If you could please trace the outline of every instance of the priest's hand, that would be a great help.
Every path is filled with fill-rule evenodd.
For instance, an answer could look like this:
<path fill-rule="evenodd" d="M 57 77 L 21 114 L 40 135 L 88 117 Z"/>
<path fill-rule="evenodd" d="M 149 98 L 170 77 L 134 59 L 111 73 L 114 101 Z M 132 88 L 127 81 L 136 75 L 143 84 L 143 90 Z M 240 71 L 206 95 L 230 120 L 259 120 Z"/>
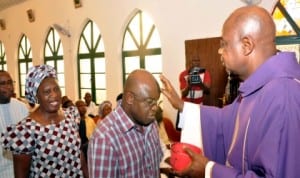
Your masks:
<path fill-rule="evenodd" d="M 163 85 L 163 88 L 161 90 L 162 92 L 167 98 L 174 108 L 180 111 L 180 113 L 183 109 L 184 102 L 181 100 L 180 96 L 179 96 L 169 80 L 164 76 L 162 75 L 160 75 L 160 79 Z"/>
<path fill-rule="evenodd" d="M 201 154 L 198 154 L 190 149 L 186 147 L 187 148 L 183 148 L 190 157 L 192 161 L 189 167 L 180 172 L 175 172 L 174 174 L 180 177 L 197 178 L 205 178 L 205 169 L 206 165 L 209 161 L 208 158 L 207 158 Z"/>

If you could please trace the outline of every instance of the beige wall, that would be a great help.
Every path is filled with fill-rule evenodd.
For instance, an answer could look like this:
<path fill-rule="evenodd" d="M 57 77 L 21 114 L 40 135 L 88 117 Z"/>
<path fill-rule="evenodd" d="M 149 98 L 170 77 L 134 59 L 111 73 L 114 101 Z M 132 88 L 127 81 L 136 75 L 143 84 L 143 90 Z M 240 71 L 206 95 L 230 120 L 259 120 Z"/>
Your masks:
<path fill-rule="evenodd" d="M 49 27 L 55 23 L 61 25 L 70 32 L 71 37 L 61 35 L 64 52 L 66 83 L 66 92 L 73 100 L 78 99 L 77 82 L 77 70 L 76 57 L 78 40 L 82 29 L 88 19 L 93 20 L 98 26 L 100 30 L 104 41 L 107 70 L 107 81 L 114 81 L 107 83 L 108 99 L 114 102 L 117 95 L 122 89 L 121 47 L 124 28 L 134 13 L 139 9 L 148 13 L 152 18 L 158 29 L 161 38 L 163 62 L 163 72 L 173 83 L 178 90 L 178 73 L 185 68 L 185 54 L 184 41 L 188 39 L 194 39 L 220 36 L 223 22 L 232 10 L 245 4 L 239 0 L 224 1 L 218 0 L 141 0 L 82 0 L 82 7 L 75 9 L 73 4 L 73 0 L 29 0 L 19 5 L 0 12 L 0 18 L 6 20 L 6 30 L 0 30 L 0 39 L 5 46 L 8 60 L 8 69 L 12 76 L 17 79 L 17 56 L 18 44 L 22 33 L 26 34 L 31 43 L 33 51 L 33 60 L 34 64 L 39 64 L 43 62 L 43 51 L 44 43 Z M 162 104 L 165 110 L 164 114 L 173 119 L 176 113 L 167 101 Z M 263 0 L 260 5 L 271 11 L 276 0 Z M 28 22 L 26 11 L 31 8 L 35 15 L 35 22 L 32 23 Z M 17 87 L 15 91 L 19 91 Z"/>

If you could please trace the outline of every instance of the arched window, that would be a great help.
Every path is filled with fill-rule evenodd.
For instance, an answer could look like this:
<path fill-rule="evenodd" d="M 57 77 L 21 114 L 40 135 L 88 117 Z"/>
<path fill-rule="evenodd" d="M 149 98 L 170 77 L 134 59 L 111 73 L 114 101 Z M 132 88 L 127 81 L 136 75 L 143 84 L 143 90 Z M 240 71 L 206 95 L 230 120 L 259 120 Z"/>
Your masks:
<path fill-rule="evenodd" d="M 161 80 L 158 80 L 159 76 L 162 72 L 162 63 L 161 48 L 161 44 L 159 34 L 151 18 L 144 12 L 138 11 L 134 17 L 130 21 L 127 27 L 124 35 L 123 44 L 123 50 L 122 55 L 123 61 L 123 82 L 127 78 L 128 74 L 132 71 L 140 68 L 145 69 L 152 73 L 157 79 L 158 83 Z"/>
<path fill-rule="evenodd" d="M 79 94 L 80 98 L 84 97 L 85 93 L 88 92 L 92 94 L 92 100 L 98 104 L 105 100 L 106 100 L 106 71 L 104 50 L 104 46 L 100 31 L 96 24 L 93 21 L 89 20 L 85 26 L 81 35 L 78 48 L 78 62 Z"/>
<path fill-rule="evenodd" d="M 5 49 L 3 44 L 0 40 L 0 70 L 4 70 L 7 71 L 6 56 Z"/>
<path fill-rule="evenodd" d="M 63 48 L 60 37 L 56 30 L 55 30 L 51 27 L 48 33 L 46 43 L 45 41 L 44 54 L 44 63 L 54 67 L 55 68 L 57 72 L 58 81 L 62 92 L 62 96 L 66 95 L 65 94 L 65 86 L 64 69 L 63 50 Z"/>
<path fill-rule="evenodd" d="M 32 53 L 30 41 L 28 40 L 27 36 L 23 35 L 21 39 L 19 44 L 18 57 L 19 69 L 19 80 L 20 96 L 23 97 L 25 96 L 25 81 L 27 72 L 30 67 L 32 67 Z"/>
<path fill-rule="evenodd" d="M 298 0 L 279 0 L 277 3 L 273 12 L 273 18 L 275 22 L 277 31 L 276 34 L 276 38 L 277 48 L 280 50 L 289 51 L 293 51 L 295 52 L 299 63 L 300 53 L 300 1 Z"/>

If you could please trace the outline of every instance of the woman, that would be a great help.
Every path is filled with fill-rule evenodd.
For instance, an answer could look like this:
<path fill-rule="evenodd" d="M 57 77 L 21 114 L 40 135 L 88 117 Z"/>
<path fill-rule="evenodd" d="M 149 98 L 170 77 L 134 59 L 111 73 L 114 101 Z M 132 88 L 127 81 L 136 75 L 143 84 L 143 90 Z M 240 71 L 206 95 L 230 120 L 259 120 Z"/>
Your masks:
<path fill-rule="evenodd" d="M 79 122 L 80 117 L 77 110 L 73 106 L 63 111 L 61 108 L 61 91 L 57 81 L 56 70 L 52 67 L 47 65 L 33 66 L 27 74 L 25 87 L 25 98 L 31 103 L 39 103 L 39 107 L 26 118 L 21 121 L 16 125 L 8 127 L 6 132 L 2 134 L 1 138 L 2 144 L 5 149 L 10 149 L 13 153 L 15 178 L 25 177 L 83 177 L 83 173 L 86 167 L 81 156 L 80 145 L 80 138 L 78 132 L 78 126 L 76 122 L 77 120 Z"/>
<path fill-rule="evenodd" d="M 94 118 L 95 123 L 96 123 L 97 125 L 98 121 L 102 121 L 105 117 L 107 115 L 112 111 L 112 103 L 110 101 L 106 100 L 102 102 L 99 106 L 98 112 L 99 116 L 98 114 L 99 117 Z"/>

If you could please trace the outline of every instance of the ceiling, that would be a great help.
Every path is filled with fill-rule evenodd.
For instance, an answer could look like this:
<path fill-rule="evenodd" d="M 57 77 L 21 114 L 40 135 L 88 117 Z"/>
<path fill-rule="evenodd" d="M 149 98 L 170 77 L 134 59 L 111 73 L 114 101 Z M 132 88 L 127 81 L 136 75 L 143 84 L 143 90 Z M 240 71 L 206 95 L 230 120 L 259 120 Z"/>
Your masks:
<path fill-rule="evenodd" d="M 24 2 L 28 0 L 0 0 L 0 11 L 4 10 L 5 9 L 18 4 Z M 260 0 L 240 0 L 248 4 L 258 4 L 262 1 Z"/>
<path fill-rule="evenodd" d="M 0 0 L 0 11 L 4 10 L 5 9 L 15 5 L 26 1 L 27 0 Z"/>

